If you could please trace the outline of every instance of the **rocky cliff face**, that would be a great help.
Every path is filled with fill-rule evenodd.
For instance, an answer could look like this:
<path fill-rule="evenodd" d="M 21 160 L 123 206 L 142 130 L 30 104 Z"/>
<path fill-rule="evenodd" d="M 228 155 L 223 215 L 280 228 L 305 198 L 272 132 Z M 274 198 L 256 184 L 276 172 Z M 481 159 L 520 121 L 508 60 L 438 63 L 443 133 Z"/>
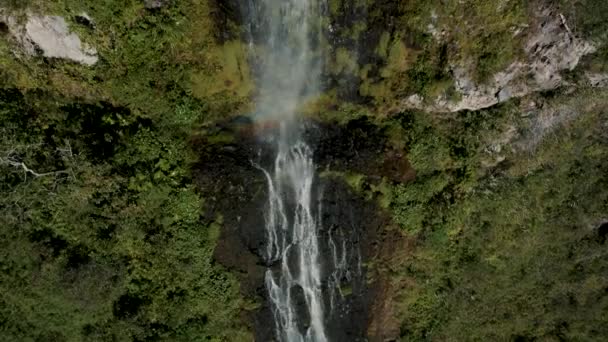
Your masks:
<path fill-rule="evenodd" d="M 530 27 L 512 33 L 516 35 L 525 35 L 524 56 L 511 64 L 503 71 L 493 75 L 489 81 L 483 83 L 475 82 L 470 67 L 466 65 L 450 65 L 451 73 L 454 77 L 456 96 L 459 100 L 453 100 L 444 95 L 433 98 L 424 98 L 417 94 L 411 95 L 401 103 L 403 108 L 413 108 L 441 112 L 454 112 L 462 110 L 477 110 L 489 107 L 516 97 L 522 97 L 534 92 L 550 90 L 565 86 L 577 86 L 564 79 L 562 73 L 576 68 L 581 58 L 588 54 L 595 52 L 596 48 L 593 43 L 576 36 L 570 29 L 564 16 L 555 9 L 550 7 L 540 7 L 535 10 Z M 598 77 L 590 76 L 588 82 L 597 86 L 602 84 Z"/>
<path fill-rule="evenodd" d="M 600 34 L 591 35 L 579 25 L 581 19 L 577 11 L 562 3 L 539 1 L 525 2 L 509 1 L 478 4 L 474 1 L 461 2 L 413 1 L 401 5 L 384 2 L 350 3 L 337 0 L 330 2 L 330 25 L 327 34 L 331 46 L 326 73 L 327 79 L 326 86 L 331 95 L 340 100 L 372 107 L 381 114 L 394 114 L 411 108 L 431 112 L 453 112 L 484 109 L 535 93 L 567 88 L 601 87 L 605 85 L 605 70 L 590 70 L 585 60 L 597 55 L 604 45 Z M 585 4 L 589 9 L 598 4 Z"/>
<path fill-rule="evenodd" d="M 398 181 L 412 172 L 405 159 L 396 157 L 382 129 L 365 120 L 351 122 L 345 126 L 334 124 L 306 124 L 305 139 L 314 147 L 315 163 L 318 167 L 314 191 L 320 213 L 321 266 L 324 291 L 334 291 L 337 284 L 339 302 L 325 303 L 328 336 L 334 341 L 380 341 L 382 336 L 394 335 L 398 327 L 386 320 L 381 323 L 383 312 L 391 307 L 391 298 L 385 294 L 391 288 L 386 275 L 381 269 L 369 266 L 382 258 L 390 258 L 403 240 L 397 230 L 391 230 L 392 224 L 388 215 L 379 205 L 378 197 L 382 194 L 369 188 L 360 190 L 354 183 L 346 181 L 349 175 L 360 180 L 368 176 L 373 187 L 378 185 L 382 177 Z M 269 265 L 265 265 L 265 247 L 264 215 L 267 198 L 265 177 L 253 163 L 264 165 L 272 162 L 272 148 L 265 145 L 264 140 L 251 135 L 253 124 L 244 119 L 245 124 L 232 123 L 211 128 L 208 136 L 200 141 L 202 160 L 196 168 L 196 180 L 203 192 L 214 195 L 207 215 L 211 218 L 222 214 L 224 226 L 215 254 L 218 261 L 240 276 L 243 295 L 260 303 L 261 307 L 251 313 L 248 320 L 256 332 L 256 340 L 267 341 L 273 338 L 272 318 L 264 282 L 264 272 Z M 391 168 L 382 168 L 382 155 L 395 162 Z M 261 136 L 272 136 L 272 128 L 265 128 Z M 223 142 L 213 143 L 215 137 L 224 136 Z"/>

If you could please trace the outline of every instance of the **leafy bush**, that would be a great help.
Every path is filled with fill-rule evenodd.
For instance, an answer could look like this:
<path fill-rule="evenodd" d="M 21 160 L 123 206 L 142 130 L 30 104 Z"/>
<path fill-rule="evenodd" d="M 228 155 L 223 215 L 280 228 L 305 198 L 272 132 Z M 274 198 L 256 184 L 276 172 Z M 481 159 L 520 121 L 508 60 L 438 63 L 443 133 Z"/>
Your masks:
<path fill-rule="evenodd" d="M 142 0 L 122 1 L 108 0 L 84 3 L 70 0 L 49 2 L 33 0 L 27 6 L 35 12 L 65 15 L 68 20 L 85 10 L 95 21 L 95 30 L 72 23 L 72 28 L 100 51 L 100 62 L 91 68 L 56 60 L 16 58 L 11 43 L 0 36 L 0 60 L 4 66 L 0 74 L 0 257 L 0 340 L 13 341 L 45 340 L 64 341 L 216 340 L 221 341 L 252 340 L 239 318 L 244 306 L 235 277 L 212 260 L 221 221 L 201 218 L 204 200 L 192 185 L 189 169 L 196 157 L 188 145 L 187 138 L 198 123 L 208 119 L 214 106 L 205 98 L 193 97 L 189 75 L 218 67 L 218 58 L 187 55 L 195 51 L 222 49 L 216 41 L 208 3 L 189 2 L 175 3 L 157 12 L 144 11 Z M 234 103 L 227 103 L 225 108 L 234 111 Z M 195 15 L 196 23 L 188 20 Z"/>
<path fill-rule="evenodd" d="M 608 184 L 605 171 L 608 149 L 599 122 L 605 122 L 608 107 L 604 96 L 594 93 L 583 92 L 551 100 L 560 105 L 576 106 L 579 116 L 560 126 L 537 147 L 534 153 L 503 151 L 507 158 L 502 164 L 489 168 L 481 163 L 492 140 L 499 139 L 505 123 L 517 124 L 514 108 L 506 106 L 483 112 L 464 112 L 449 119 L 429 121 L 409 112 L 402 117 L 409 149 L 415 152 L 412 165 L 421 167 L 421 175 L 412 183 L 395 186 L 391 207 L 395 219 L 409 236 L 415 237 L 418 242 L 410 257 L 397 266 L 397 279 L 405 279 L 399 297 L 402 325 L 401 338 L 406 341 L 437 340 L 532 340 L 536 339 L 599 340 L 608 333 L 605 323 L 608 298 L 605 291 L 607 266 L 603 261 L 605 243 L 596 227 L 606 219 L 608 196 L 603 190 Z M 433 151 L 439 143 L 438 151 L 449 150 L 447 163 L 437 164 Z"/>

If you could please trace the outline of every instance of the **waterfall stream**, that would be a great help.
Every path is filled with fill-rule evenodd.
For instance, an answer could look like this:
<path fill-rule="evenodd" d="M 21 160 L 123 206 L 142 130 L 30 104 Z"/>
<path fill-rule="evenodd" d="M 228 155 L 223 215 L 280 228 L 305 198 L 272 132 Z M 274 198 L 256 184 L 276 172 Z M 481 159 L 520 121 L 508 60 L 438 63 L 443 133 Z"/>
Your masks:
<path fill-rule="evenodd" d="M 267 261 L 280 260 L 280 268 L 276 271 L 268 269 L 265 276 L 265 281 L 272 307 L 275 324 L 275 335 L 280 339 L 286 341 L 327 341 L 324 324 L 323 297 L 321 286 L 321 266 L 319 258 L 319 248 L 318 223 L 313 207 L 312 190 L 315 170 L 310 147 L 301 140 L 291 144 L 284 141 L 287 137 L 281 134 L 277 153 L 272 174 L 261 168 L 267 178 L 269 199 L 266 215 L 267 249 Z M 301 291 L 306 304 L 309 327 L 303 332 L 300 328 L 303 319 L 298 309 L 297 296 L 294 291 Z M 294 205 L 287 205 L 290 201 Z"/>
<path fill-rule="evenodd" d="M 328 341 L 332 339 L 327 328 L 338 302 L 344 298 L 340 289 L 341 281 L 351 279 L 347 257 L 347 248 L 345 240 L 335 241 L 331 231 L 322 239 L 321 190 L 315 191 L 317 182 L 316 167 L 313 161 L 313 148 L 304 140 L 301 124 L 297 117 L 297 110 L 312 96 L 318 93 L 321 65 L 322 17 L 326 10 L 326 3 L 322 0 L 251 0 L 241 7 L 245 17 L 248 21 L 250 44 L 261 68 L 258 77 L 260 93 L 256 101 L 256 120 L 264 126 L 267 122 L 278 129 L 259 138 L 271 143 L 275 155 L 273 165 L 253 164 L 266 176 L 268 197 L 265 212 L 266 244 L 263 257 L 269 266 L 264 277 L 274 323 L 274 337 L 280 341 Z M 329 260 L 322 260 L 322 249 L 328 251 Z M 350 253 L 357 256 L 360 270 L 360 253 Z"/>

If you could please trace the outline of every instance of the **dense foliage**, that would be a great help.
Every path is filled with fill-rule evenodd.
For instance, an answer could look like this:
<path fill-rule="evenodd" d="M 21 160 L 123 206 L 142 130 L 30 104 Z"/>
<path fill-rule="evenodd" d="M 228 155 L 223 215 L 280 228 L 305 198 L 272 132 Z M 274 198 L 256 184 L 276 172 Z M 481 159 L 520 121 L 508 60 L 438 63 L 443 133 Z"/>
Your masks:
<path fill-rule="evenodd" d="M 190 0 L 164 2 L 159 9 L 146 9 L 143 0 L 9 0 L 2 3 L 21 21 L 28 11 L 65 16 L 73 30 L 99 52 L 100 60 L 93 68 L 61 60 L 23 56 L 5 24 L 0 22 L 0 341 L 245 341 L 253 339 L 242 316 L 256 306 L 241 297 L 236 277 L 215 262 L 213 256 L 223 217 L 202 217 L 211 200 L 193 186 L 190 171 L 197 158 L 190 141 L 202 124 L 247 111 L 255 90 L 240 30 L 223 7 L 232 1 Z M 418 177 L 407 184 L 380 183 L 370 186 L 363 175 L 347 173 L 350 186 L 378 194 L 411 245 L 407 251 L 388 265 L 369 264 L 389 271 L 398 294 L 389 300 L 396 306 L 402 340 L 468 341 L 545 340 L 603 341 L 608 335 L 608 285 L 606 255 L 608 188 L 608 99 L 602 90 L 544 93 L 482 111 L 441 114 L 397 110 L 398 101 L 411 94 L 455 96 L 450 63 L 472 63 L 475 81 L 482 82 L 520 56 L 523 36 L 513 33 L 528 24 L 530 7 L 541 1 L 435 0 L 327 0 L 332 30 L 326 57 L 327 91 L 305 112 L 343 122 L 369 113 L 393 132 L 394 146 L 404 147 Z M 597 43 L 598 51 L 584 58 L 583 67 L 593 72 L 608 72 L 607 2 L 603 0 L 555 1 L 575 32 Z M 88 23 L 76 19 L 84 11 L 94 20 Z M 583 73 L 575 69 L 570 77 L 580 77 Z"/>
<path fill-rule="evenodd" d="M 455 97 L 454 80 L 450 72 L 451 67 L 458 64 L 469 68 L 476 81 L 485 81 L 504 69 L 518 57 L 522 55 L 524 35 L 515 33 L 528 26 L 532 7 L 528 2 L 515 0 L 501 1 L 470 0 L 464 1 L 448 0 L 372 1 L 357 1 L 329 0 L 330 14 L 334 30 L 333 52 L 328 72 L 336 77 L 337 94 L 345 93 L 342 88 L 351 89 L 351 96 L 358 96 L 372 102 L 383 111 L 394 109 L 398 100 L 413 94 L 434 97 L 445 94 L 449 98 Z"/>
<path fill-rule="evenodd" d="M 187 140 L 197 123 L 232 110 L 245 101 L 230 89 L 218 87 L 212 93 L 197 86 L 196 77 L 206 73 L 209 82 L 216 77 L 232 77 L 231 73 L 218 67 L 218 61 L 232 56 L 215 43 L 210 4 L 206 2 L 183 2 L 154 12 L 146 11 L 141 1 L 65 1 L 14 2 L 14 8 L 37 8 L 40 12 L 59 14 L 71 19 L 84 10 L 95 20 L 94 27 L 73 23 L 71 27 L 97 47 L 102 59 L 95 67 L 90 68 L 59 60 L 25 57 L 15 53 L 15 41 L 0 35 L 0 290 L 0 341 L 186 341 L 201 340 L 234 341 L 252 339 L 239 318 L 247 303 L 240 297 L 238 284 L 233 276 L 212 260 L 222 218 L 202 218 L 206 200 L 194 187 L 190 178 L 190 166 L 197 158 Z"/>
<path fill-rule="evenodd" d="M 520 117 L 521 108 L 511 105 L 485 111 L 460 113 L 450 118 L 433 119 L 422 113 L 406 113 L 399 118 L 408 133 L 410 158 L 418 173 L 417 181 L 395 188 L 392 206 L 396 219 L 408 234 L 416 237 L 416 246 L 395 270 L 395 280 L 402 288 L 398 301 L 402 315 L 402 337 L 406 340 L 566 340 L 599 341 L 608 335 L 608 313 L 606 246 L 606 228 L 600 228 L 608 217 L 608 195 L 605 190 L 608 185 L 608 146 L 605 128 L 608 121 L 608 103 L 605 93 L 591 92 L 559 97 L 546 103 L 554 121 L 540 130 L 536 119 Z"/>

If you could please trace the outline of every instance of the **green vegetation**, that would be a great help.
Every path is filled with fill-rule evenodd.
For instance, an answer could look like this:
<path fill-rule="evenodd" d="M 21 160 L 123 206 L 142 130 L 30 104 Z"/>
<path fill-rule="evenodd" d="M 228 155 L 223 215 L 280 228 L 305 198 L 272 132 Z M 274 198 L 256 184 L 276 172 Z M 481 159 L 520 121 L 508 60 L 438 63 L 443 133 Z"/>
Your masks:
<path fill-rule="evenodd" d="M 154 12 L 146 11 L 141 0 L 120 1 L 116 0 L 95 1 L 61 0 L 50 1 L 30 0 L 29 8 L 38 13 L 63 15 L 69 21 L 84 11 L 95 20 L 95 28 L 72 22 L 71 27 L 90 45 L 97 49 L 101 58 L 99 62 L 92 68 L 58 60 L 45 61 L 39 58 L 16 59 L 10 51 L 12 43 L 4 39 L 0 41 L 0 60 L 6 67 L 0 71 L 0 79 L 5 83 L 14 85 L 22 90 L 41 89 L 59 93 L 69 98 L 104 99 L 142 113 L 147 116 L 167 116 L 169 120 L 176 104 L 188 96 L 202 101 L 205 110 L 212 115 L 208 119 L 222 117 L 247 108 L 253 86 L 241 42 L 235 39 L 219 44 L 216 37 L 234 34 L 235 28 L 225 28 L 223 32 L 214 21 L 214 16 L 219 16 L 213 2 L 205 1 L 174 2 L 170 5 Z"/>
<path fill-rule="evenodd" d="M 570 116 L 543 133 L 544 140 L 537 140 L 534 119 L 520 118 L 520 109 L 512 104 L 485 111 L 460 113 L 448 118 L 429 118 L 427 114 L 412 112 L 401 115 L 400 121 L 406 130 L 412 164 L 418 171 L 418 178 L 412 183 L 398 186 L 394 189 L 392 207 L 396 220 L 408 235 L 418 242 L 392 279 L 402 289 L 397 299 L 402 323 L 401 332 L 403 341 L 434 340 L 566 340 L 601 341 L 607 334 L 608 286 L 605 241 L 596 229 L 608 217 L 608 195 L 604 190 L 608 185 L 606 132 L 599 123 L 608 120 L 608 99 L 605 93 L 583 91 L 569 96 L 560 96 L 546 103 L 552 113 L 566 109 Z M 502 148 L 494 147 L 510 132 L 514 124 L 522 134 L 504 142 Z"/>
<path fill-rule="evenodd" d="M 523 48 L 523 38 L 516 34 L 517 30 L 528 25 L 528 1 L 515 0 L 505 1 L 501 3 L 481 0 L 469 0 L 464 5 L 452 0 L 445 10 L 443 17 L 450 21 L 450 34 L 456 41 L 459 48 L 460 58 L 475 60 L 475 72 L 478 80 L 485 81 L 496 73 L 503 70 L 519 56 Z M 459 31 L 458 27 L 464 23 L 464 28 Z"/>
<path fill-rule="evenodd" d="M 582 1 L 561 1 L 561 6 L 565 15 L 570 21 L 571 28 L 575 33 L 589 38 L 597 45 L 598 49 L 595 54 L 591 54 L 585 58 L 583 65 L 592 72 L 604 73 L 608 72 L 608 25 L 605 14 L 608 10 L 608 2 L 600 0 L 586 0 Z"/>
<path fill-rule="evenodd" d="M 0 341 L 248 341 L 254 338 L 241 318 L 257 306 L 241 297 L 237 278 L 214 261 L 213 254 L 224 218 L 202 216 L 212 203 L 193 186 L 191 168 L 198 156 L 189 142 L 201 125 L 249 110 L 255 86 L 239 29 L 211 0 L 170 1 L 161 9 L 145 10 L 142 0 L 9 0 L 2 3 L 21 20 L 27 11 L 64 16 L 74 31 L 99 52 L 100 61 L 92 68 L 60 60 L 22 56 L 5 26 L 0 28 Z M 359 1 L 329 0 L 330 20 L 336 26 L 326 70 L 334 86 L 302 110 L 307 115 L 341 124 L 366 115 L 389 131 L 392 147 L 405 149 L 418 177 L 408 184 L 394 184 L 353 172 L 325 172 L 321 176 L 342 178 L 353 190 L 391 212 L 413 248 L 388 267 L 370 259 L 368 267 L 388 270 L 399 293 L 395 298 L 403 341 L 464 341 L 543 340 L 602 341 L 608 334 L 608 271 L 605 240 L 596 227 L 608 219 L 608 149 L 607 142 L 608 99 L 604 91 L 578 90 L 568 96 L 557 91 L 532 98 L 538 104 L 532 115 L 516 100 L 488 110 L 437 115 L 415 111 L 400 113 L 399 101 L 416 92 L 428 99 L 442 96 L 457 100 L 450 66 L 460 63 L 474 70 L 474 81 L 483 82 L 519 57 L 531 7 L 536 1 L 443 0 Z M 559 6 L 574 33 L 594 41 L 599 49 L 581 64 L 591 72 L 608 72 L 606 0 L 561 1 Z M 211 144 L 230 142 L 235 136 L 222 132 L 207 138 Z M 84 11 L 96 22 L 91 26 L 77 22 L 76 17 Z M 340 89 L 353 84 L 355 101 L 348 102 Z"/>
<path fill-rule="evenodd" d="M 27 3 L 17 1 L 12 8 L 65 16 L 69 21 L 84 10 L 96 21 L 94 28 L 72 22 L 70 26 L 99 51 L 100 62 L 91 68 L 64 61 L 14 55 L 15 43 L 6 34 L 0 36 L 0 254 L 0 341 L 247 341 L 253 338 L 239 317 L 250 305 L 242 298 L 236 278 L 213 261 L 213 254 L 222 219 L 202 218 L 206 198 L 193 187 L 189 169 L 197 157 L 187 140 L 200 123 L 236 112 L 247 104 L 252 81 L 235 73 L 234 68 L 249 76 L 238 42 L 218 43 L 215 37 L 219 35 L 210 1 L 183 1 L 152 12 L 145 10 L 141 1 L 44 1 L 32 0 Z M 212 80 L 214 87 L 203 84 Z"/>
<path fill-rule="evenodd" d="M 469 0 L 463 1 L 416 0 L 395 2 L 377 1 L 361 1 L 348 5 L 340 1 L 330 1 L 330 14 L 336 23 L 347 22 L 351 25 L 338 26 L 336 35 L 341 45 L 335 52 L 331 72 L 337 74 L 355 75 L 360 80 L 359 95 L 371 99 L 380 111 L 393 110 L 397 101 L 415 93 L 433 99 L 441 95 L 451 99 L 457 99 L 449 69 L 455 65 L 460 65 L 470 69 L 477 82 L 485 82 L 495 74 L 503 70 L 522 54 L 524 34 L 515 34 L 528 25 L 529 2 L 516 0 L 502 1 Z M 352 61 L 344 64 L 345 48 L 352 50 L 349 56 L 360 56 L 361 64 L 359 68 L 351 67 L 346 70 L 342 65 L 351 65 Z M 366 21 L 370 35 L 362 35 L 350 29 Z M 381 61 L 370 65 L 369 59 Z M 372 53 L 370 43 L 376 45 Z M 387 20 L 388 12 L 392 16 Z"/>
<path fill-rule="evenodd" d="M 597 41 L 608 38 L 607 35 L 608 24 L 605 19 L 605 14 L 608 9 L 608 3 L 601 0 L 580 0 L 570 1 L 562 0 L 560 3 L 561 8 L 566 16 L 571 20 L 571 29 L 578 33 L 591 38 Z"/>

